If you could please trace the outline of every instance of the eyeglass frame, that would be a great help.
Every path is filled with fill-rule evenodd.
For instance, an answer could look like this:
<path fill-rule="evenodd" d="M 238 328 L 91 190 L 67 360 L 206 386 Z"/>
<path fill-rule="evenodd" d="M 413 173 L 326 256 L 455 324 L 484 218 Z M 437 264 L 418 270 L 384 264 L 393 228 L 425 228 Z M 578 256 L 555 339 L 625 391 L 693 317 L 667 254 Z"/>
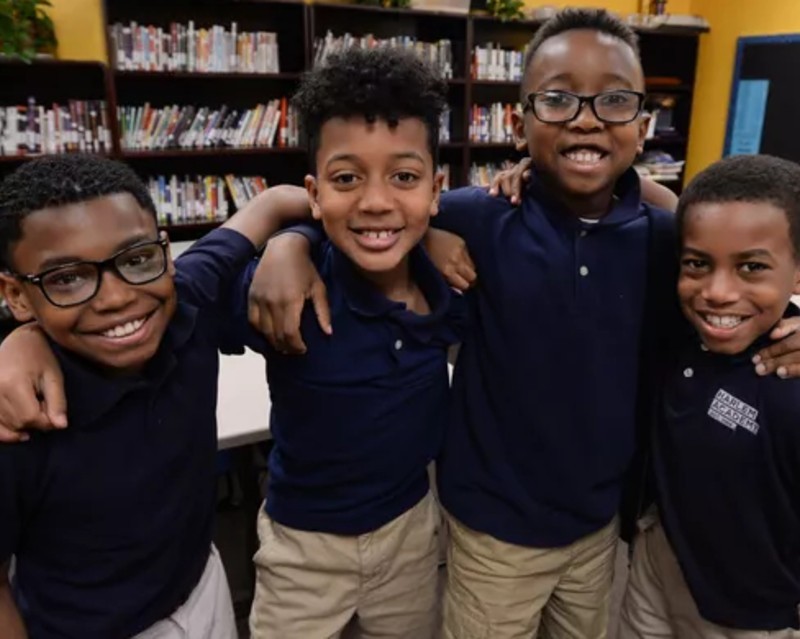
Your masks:
<path fill-rule="evenodd" d="M 606 124 L 628 124 L 636 120 L 641 114 L 643 110 L 646 94 L 642 92 L 625 89 L 616 89 L 614 90 L 605 91 L 589 96 L 584 96 L 567 91 L 559 90 L 552 90 L 532 92 L 526 96 L 523 108 L 523 112 L 530 111 L 537 120 L 546 124 L 565 124 L 576 120 L 580 115 L 585 104 L 589 104 L 593 114 L 597 120 Z M 630 119 L 622 121 L 609 121 L 598 115 L 594 100 L 602 96 L 615 93 L 622 93 L 634 95 L 638 98 L 639 103 L 636 112 Z M 560 120 L 543 120 L 536 112 L 533 101 L 538 95 L 555 94 L 571 96 L 578 99 L 578 106 L 574 115 L 568 119 Z"/>
<path fill-rule="evenodd" d="M 168 271 L 168 257 L 167 253 L 169 242 L 165 236 L 158 239 L 135 244 L 119 250 L 107 259 L 99 261 L 84 260 L 58 265 L 35 274 L 23 274 L 9 271 L 8 274 L 21 281 L 37 286 L 50 304 L 60 308 L 70 308 L 84 304 L 94 298 L 100 290 L 104 273 L 110 270 L 121 280 L 127 284 L 137 286 L 148 284 L 162 277 Z M 53 273 L 61 270 L 83 265 L 89 265 L 95 267 L 97 274 L 95 288 L 91 295 L 81 301 L 68 304 L 61 304 L 54 301 L 46 291 L 43 282 L 44 278 Z M 120 271 L 115 262 L 120 256 L 131 250 L 158 244 L 161 249 L 163 258 L 163 268 L 159 274 L 141 282 L 130 282 Z"/>

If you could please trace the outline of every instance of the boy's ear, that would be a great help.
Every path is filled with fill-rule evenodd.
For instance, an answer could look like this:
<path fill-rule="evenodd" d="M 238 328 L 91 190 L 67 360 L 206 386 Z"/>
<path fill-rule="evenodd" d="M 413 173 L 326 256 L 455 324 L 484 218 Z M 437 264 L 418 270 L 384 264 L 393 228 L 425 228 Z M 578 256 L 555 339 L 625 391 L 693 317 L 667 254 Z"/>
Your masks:
<path fill-rule="evenodd" d="M 795 279 L 793 289 L 793 295 L 800 295 L 800 259 L 796 258 L 795 265 L 795 270 L 794 277 Z"/>
<path fill-rule="evenodd" d="M 444 181 L 444 172 L 436 170 L 434 174 L 433 187 L 433 198 L 430 206 L 429 215 L 432 217 L 438 214 L 441 194 Z"/>
<path fill-rule="evenodd" d="M 309 201 L 313 219 L 317 220 L 321 220 L 321 213 L 317 199 L 318 195 L 318 191 L 316 178 L 310 174 L 305 177 L 304 181 L 305 187 L 308 193 Z"/>
<path fill-rule="evenodd" d="M 167 272 L 170 277 L 174 277 L 176 273 L 174 262 L 171 252 L 171 246 L 167 232 L 163 230 L 159 232 L 159 238 L 167 241 L 166 253 L 167 261 Z"/>
<path fill-rule="evenodd" d="M 640 116 L 638 124 L 639 130 L 637 149 L 637 154 L 643 153 L 644 149 L 645 141 L 651 117 L 651 114 L 644 113 Z"/>
<path fill-rule="evenodd" d="M 27 322 L 34 319 L 31 303 L 21 282 L 13 276 L 6 273 L 0 272 L 0 297 L 4 298 L 15 319 L 20 322 Z"/>
<path fill-rule="evenodd" d="M 524 118 L 524 114 L 517 110 L 513 110 L 511 115 L 512 121 L 512 127 L 514 138 L 514 144 L 517 151 L 525 151 L 527 148 L 527 141 L 525 133 Z"/>

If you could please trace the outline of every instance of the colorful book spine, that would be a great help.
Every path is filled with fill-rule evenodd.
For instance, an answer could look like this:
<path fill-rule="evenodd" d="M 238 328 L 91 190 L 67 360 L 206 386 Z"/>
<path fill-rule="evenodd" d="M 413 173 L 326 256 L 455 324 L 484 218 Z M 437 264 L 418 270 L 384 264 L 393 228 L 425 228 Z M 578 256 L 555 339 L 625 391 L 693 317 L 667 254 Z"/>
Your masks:
<path fill-rule="evenodd" d="M 68 100 L 65 104 L 53 103 L 49 105 L 38 104 L 35 98 L 31 96 L 25 105 L 0 106 L 0 154 L 8 156 L 51 154 L 81 152 L 107 154 L 111 152 L 111 139 L 105 102 L 95 101 Z"/>
<path fill-rule="evenodd" d="M 217 24 L 208 26 L 196 26 L 193 20 L 185 24 L 174 22 L 165 27 L 147 25 L 115 23 L 108 27 L 115 68 L 126 71 L 222 73 L 250 73 L 271 74 L 280 72 L 280 59 L 277 33 L 271 32 L 240 32 L 238 23 L 232 22 L 229 27 Z"/>

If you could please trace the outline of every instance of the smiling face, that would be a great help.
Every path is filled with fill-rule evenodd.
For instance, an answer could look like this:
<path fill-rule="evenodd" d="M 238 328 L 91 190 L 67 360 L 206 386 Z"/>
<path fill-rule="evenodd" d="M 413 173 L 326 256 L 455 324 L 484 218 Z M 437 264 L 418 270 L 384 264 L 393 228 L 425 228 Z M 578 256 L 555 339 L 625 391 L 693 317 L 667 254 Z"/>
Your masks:
<path fill-rule="evenodd" d="M 156 352 L 177 303 L 172 277 L 174 270 L 168 259 L 168 272 L 154 281 L 141 285 L 129 285 L 110 270 L 103 272 L 99 290 L 93 298 L 76 306 L 61 308 L 49 302 L 38 286 L 7 276 L 2 277 L 3 292 L 17 320 L 36 319 L 51 338 L 62 347 L 115 372 L 131 372 L 141 369 Z M 11 261 L 16 273 L 37 274 L 49 268 L 79 261 L 103 261 L 126 247 L 158 239 L 158 234 L 154 216 L 141 207 L 131 195 L 126 193 L 96 198 L 86 202 L 39 210 L 28 215 L 22 222 L 22 237 L 11 247 Z"/>
<path fill-rule="evenodd" d="M 430 217 L 437 213 L 442 177 L 435 174 L 433 158 L 429 149 L 427 127 L 421 119 L 402 118 L 394 128 L 381 118 L 370 124 L 363 117 L 337 118 L 326 121 L 321 128 L 316 159 L 318 176 L 306 178 L 314 218 L 321 220 L 329 238 L 368 278 L 385 287 L 394 287 L 399 279 L 407 277 L 407 257 L 410 250 L 421 240 L 428 228 Z"/>
<path fill-rule="evenodd" d="M 515 115 L 515 128 L 518 138 L 525 138 L 535 167 L 554 188 L 559 196 L 578 214 L 594 211 L 602 213 L 608 208 L 616 181 L 632 164 L 636 156 L 642 149 L 647 126 L 646 118 L 641 115 L 628 124 L 607 124 L 596 118 L 589 104 L 584 104 L 578 116 L 569 123 L 550 124 L 537 120 L 529 109 L 523 116 Z M 613 90 L 644 91 L 643 73 L 635 52 L 622 40 L 596 30 L 577 29 L 563 32 L 544 41 L 533 57 L 523 80 L 523 94 L 546 91 L 566 91 L 582 96 L 589 96 Z"/>
<path fill-rule="evenodd" d="M 712 352 L 735 354 L 744 351 L 760 336 L 768 331 L 781 319 L 792 294 L 800 294 L 800 270 L 792 243 L 788 218 L 783 210 L 767 202 L 693 203 L 685 212 L 682 241 L 681 267 L 678 290 L 683 312 L 696 328 L 703 342 Z"/>

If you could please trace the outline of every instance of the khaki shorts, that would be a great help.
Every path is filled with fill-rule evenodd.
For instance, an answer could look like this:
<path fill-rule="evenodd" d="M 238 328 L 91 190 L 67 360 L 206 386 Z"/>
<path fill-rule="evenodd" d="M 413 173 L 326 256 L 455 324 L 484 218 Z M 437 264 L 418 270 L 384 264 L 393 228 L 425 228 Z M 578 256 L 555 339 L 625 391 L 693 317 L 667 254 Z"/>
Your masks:
<path fill-rule="evenodd" d="M 185 603 L 167 618 L 160 621 L 141 633 L 137 634 L 133 639 L 238 639 L 233 608 L 228 584 L 223 565 L 217 550 L 213 546 L 204 572 L 198 584 Z"/>
<path fill-rule="evenodd" d="M 279 524 L 267 516 L 262 507 L 257 520 L 261 546 L 254 559 L 257 568 L 256 592 L 250 619 L 252 639 L 328 639 L 340 637 L 343 630 L 355 616 L 356 636 L 364 638 L 432 639 L 439 622 L 437 595 L 439 514 L 438 505 L 430 493 L 416 505 L 397 518 L 373 532 L 356 536 L 347 536 L 296 530 Z"/>
<path fill-rule="evenodd" d="M 634 542 L 634 554 L 620 615 L 619 639 L 754 639 L 767 637 L 777 639 L 800 639 L 800 631 L 789 629 L 778 631 L 754 631 L 725 628 L 702 619 L 684 578 L 682 571 L 657 516 L 651 513 L 640 521 L 639 527 L 640 531 Z"/>
<path fill-rule="evenodd" d="M 618 523 L 614 520 L 599 531 L 562 548 L 536 548 L 514 545 L 468 528 L 450 516 L 448 520 L 450 531 L 448 562 L 448 576 L 444 599 L 444 638 L 449 639 L 510 639 L 539 637 L 565 639 L 603 639 L 607 633 L 609 606 L 617 543 Z"/>

